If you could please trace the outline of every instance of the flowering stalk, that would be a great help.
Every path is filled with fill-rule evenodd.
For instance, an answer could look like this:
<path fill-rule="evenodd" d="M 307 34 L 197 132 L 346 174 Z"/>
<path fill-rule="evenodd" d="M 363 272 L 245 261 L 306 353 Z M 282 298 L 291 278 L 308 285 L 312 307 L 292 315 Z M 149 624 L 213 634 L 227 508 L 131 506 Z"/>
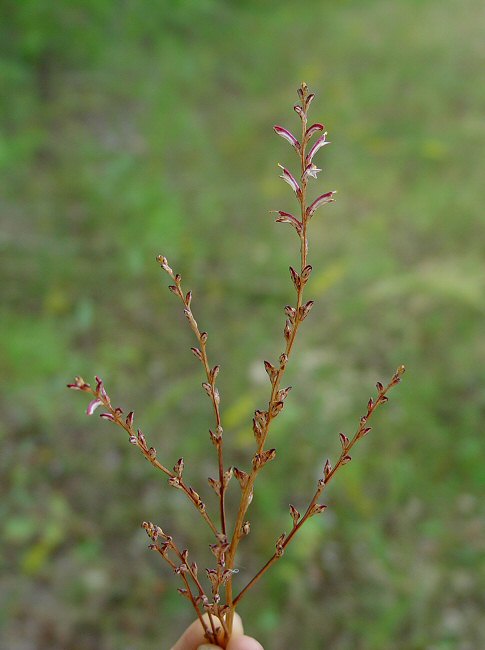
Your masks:
<path fill-rule="evenodd" d="M 275 132 L 291 143 L 298 156 L 300 163 L 300 182 L 297 181 L 290 171 L 280 165 L 282 171 L 281 178 L 287 182 L 295 193 L 300 206 L 300 220 L 287 212 L 277 211 L 276 222 L 287 222 L 295 228 L 300 240 L 300 270 L 298 274 L 290 265 L 290 274 L 296 293 L 296 307 L 286 306 L 285 311 L 287 317 L 284 329 L 285 348 L 276 367 L 266 360 L 264 364 L 271 383 L 271 392 L 266 411 L 256 411 L 253 426 L 257 444 L 257 451 L 253 458 L 251 471 L 244 478 L 240 503 L 227 560 L 229 569 L 234 566 L 236 552 L 240 541 L 245 536 L 244 523 L 245 515 L 252 500 L 254 486 L 257 476 L 266 463 L 275 458 L 276 449 L 264 450 L 271 424 L 284 407 L 284 402 L 291 388 L 280 389 L 281 384 L 299 327 L 313 306 L 313 300 L 304 303 L 304 290 L 313 268 L 307 263 L 308 249 L 308 241 L 307 232 L 308 224 L 316 209 L 321 205 L 333 201 L 334 192 L 329 192 L 318 197 L 308 208 L 306 198 L 308 178 L 316 178 L 320 170 L 313 164 L 313 158 L 318 149 L 326 143 L 326 133 L 320 136 L 307 155 L 307 146 L 313 134 L 323 131 L 323 125 L 318 123 L 308 127 L 308 110 L 314 97 L 308 90 L 307 85 L 303 83 L 298 92 L 302 104 L 294 107 L 301 120 L 301 138 L 300 142 L 287 130 L 279 126 L 274 127 Z M 231 627 L 234 609 L 231 580 L 226 587 L 227 602 L 231 609 L 229 623 Z"/>
<path fill-rule="evenodd" d="M 275 126 L 274 131 L 291 145 L 298 157 L 299 171 L 296 176 L 287 168 L 280 165 L 281 177 L 293 190 L 299 206 L 299 216 L 280 210 L 276 211 L 276 222 L 289 224 L 296 232 L 300 242 L 300 257 L 298 270 L 290 266 L 290 277 L 296 293 L 294 306 L 285 306 L 284 347 L 276 365 L 264 360 L 271 387 L 266 409 L 254 411 L 253 425 L 256 447 L 248 472 L 236 467 L 224 468 L 223 433 L 219 391 L 216 384 L 220 366 L 210 366 L 207 350 L 207 333 L 200 330 L 191 308 L 192 293 L 183 291 L 181 276 L 173 271 L 164 256 L 158 256 L 157 261 L 173 282 L 168 288 L 183 302 L 184 313 L 197 340 L 197 346 L 190 349 L 203 366 L 205 379 L 202 385 L 211 402 L 215 420 L 214 430 L 209 431 L 211 440 L 217 450 L 218 478 L 209 477 L 208 482 L 218 497 L 219 525 L 214 522 L 200 496 L 183 478 L 184 459 L 180 458 L 171 470 L 158 460 L 156 450 L 149 446 L 142 431 L 134 428 L 134 414 L 131 410 L 125 418 L 122 408 L 113 407 L 102 380 L 97 377 L 94 389 L 79 376 L 67 387 L 88 393 L 92 398 L 87 408 L 87 414 L 92 415 L 98 407 L 103 407 L 102 417 L 125 430 L 131 442 L 153 466 L 167 476 L 169 485 L 182 491 L 200 514 L 215 537 L 210 549 L 215 559 L 215 567 L 206 569 L 207 589 L 199 576 L 197 563 L 189 560 L 189 551 L 178 547 L 171 536 L 150 521 L 142 524 L 151 541 L 149 548 L 157 552 L 181 579 L 184 586 L 177 591 L 190 601 L 203 628 L 206 640 L 225 649 L 231 636 L 234 612 L 243 598 L 273 564 L 282 557 L 287 547 L 308 519 L 325 511 L 327 505 L 319 503 L 323 491 L 339 470 L 351 460 L 350 453 L 356 444 L 370 432 L 369 421 L 378 407 L 387 402 L 390 389 L 400 382 L 405 367 L 399 367 L 386 387 L 377 382 L 377 396 L 368 401 L 367 408 L 352 439 L 340 433 L 341 452 L 334 468 L 327 459 L 313 496 L 302 515 L 293 504 L 288 505 L 293 527 L 289 533 L 283 532 L 275 542 L 275 551 L 253 578 L 234 597 L 233 582 L 236 555 L 241 539 L 250 533 L 250 522 L 245 518 L 253 496 L 256 479 L 263 467 L 276 457 L 276 448 L 266 448 L 272 422 L 282 411 L 292 386 L 282 387 L 284 376 L 300 326 L 310 312 L 314 303 L 303 296 L 313 268 L 308 262 L 308 224 L 319 208 L 334 201 L 334 191 L 325 192 L 311 202 L 306 199 L 309 179 L 316 179 L 320 170 L 314 162 L 315 155 L 328 143 L 324 125 L 318 122 L 308 126 L 308 111 L 314 97 L 304 82 L 297 91 L 301 102 L 293 107 L 301 121 L 300 141 L 283 126 Z M 233 474 L 240 485 L 241 494 L 230 535 L 225 506 L 226 491 Z M 225 601 L 220 595 L 225 588 Z"/>

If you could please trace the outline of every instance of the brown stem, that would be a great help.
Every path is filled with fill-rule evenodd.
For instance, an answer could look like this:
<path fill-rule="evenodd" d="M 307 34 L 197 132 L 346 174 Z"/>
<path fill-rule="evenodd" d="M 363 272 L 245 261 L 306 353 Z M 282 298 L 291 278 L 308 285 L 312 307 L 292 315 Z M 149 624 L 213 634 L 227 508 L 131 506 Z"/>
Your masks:
<path fill-rule="evenodd" d="M 187 579 L 184 573 L 180 571 L 180 575 L 186 587 L 189 598 L 196 612 L 198 618 L 204 630 L 204 634 L 209 641 L 212 641 L 211 634 L 198 605 L 193 595 Z M 177 566 L 168 556 L 168 555 L 157 546 L 156 549 L 162 557 L 176 573 Z M 182 559 L 175 545 L 171 540 L 170 547 L 177 552 L 177 554 Z M 214 635 L 214 639 L 216 638 L 215 633 L 214 626 L 209 613 L 209 617 Z"/>
<path fill-rule="evenodd" d="M 117 409 L 112 406 L 110 400 L 89 387 L 85 391 L 90 393 L 95 397 L 100 400 L 113 418 L 113 422 L 122 428 L 129 434 L 130 438 L 136 441 L 136 445 L 147 460 L 155 467 L 164 473 L 170 478 L 178 478 L 176 474 L 160 463 L 157 459 L 153 449 L 146 444 L 141 444 L 132 424 L 127 424 Z M 187 486 L 180 477 L 179 482 L 181 488 L 193 504 L 216 536 L 218 532 L 216 527 L 205 509 L 201 510 L 199 503 L 191 493 Z"/>
<path fill-rule="evenodd" d="M 303 304 L 303 293 L 306 282 L 302 278 L 303 269 L 307 266 L 307 256 L 308 250 L 307 227 L 308 219 L 307 215 L 306 196 L 307 180 L 304 176 L 306 164 L 306 148 L 307 140 L 306 136 L 307 118 L 305 107 L 302 116 L 302 133 L 300 149 L 301 185 L 301 193 L 299 197 L 302 228 L 300 234 L 300 281 L 297 288 L 297 297 L 296 314 L 292 329 L 285 348 L 286 362 L 280 366 L 273 381 L 271 395 L 268 403 L 267 418 L 262 434 L 259 441 L 257 453 L 259 454 L 263 451 L 269 431 L 271 422 L 276 417 L 272 415 L 272 406 L 276 399 L 293 346 L 297 332 L 302 321 L 300 310 Z M 227 559 L 227 565 L 229 569 L 233 568 L 238 545 L 242 536 L 241 530 L 246 513 L 249 506 L 256 478 L 261 468 L 253 466 L 246 485 L 242 494 Z M 230 608 L 228 619 L 229 628 L 232 629 L 232 625 L 235 602 L 232 595 L 232 578 L 227 583 L 226 591 L 227 603 Z"/>
<path fill-rule="evenodd" d="M 217 445 L 219 479 L 220 483 L 219 504 L 221 528 L 222 533 L 226 534 L 225 495 L 226 487 L 224 483 L 223 447 L 222 428 L 218 394 L 215 384 L 215 377 L 210 365 L 206 349 L 207 333 L 201 332 L 191 310 L 191 292 L 185 294 L 182 287 L 180 274 L 175 274 L 168 264 L 167 260 L 162 256 L 158 256 L 157 260 L 176 284 L 170 289 L 177 295 L 184 305 L 184 312 L 187 318 L 200 347 L 197 351 L 196 356 L 200 359 L 205 371 L 207 381 L 211 388 L 211 392 L 210 396 L 213 406 L 216 423 L 216 431 L 219 437 Z"/>

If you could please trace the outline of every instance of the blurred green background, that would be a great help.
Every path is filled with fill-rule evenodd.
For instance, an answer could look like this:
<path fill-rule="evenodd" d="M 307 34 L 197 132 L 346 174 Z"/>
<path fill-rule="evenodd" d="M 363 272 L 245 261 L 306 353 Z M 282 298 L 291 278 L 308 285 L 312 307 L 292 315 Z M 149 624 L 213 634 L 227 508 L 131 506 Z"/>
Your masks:
<path fill-rule="evenodd" d="M 485 472 L 483 430 L 485 399 L 483 151 L 485 146 L 485 6 L 482 0 L 347 0 L 343 1 L 101 0 L 69 1 L 3 0 L 0 26 L 3 130 L 0 145 L 2 176 L 0 372 L 2 376 L 0 646 L 9 650 L 145 650 L 170 647 L 194 613 L 176 591 L 177 581 L 158 557 L 148 552 L 140 521 L 154 520 L 192 550 L 200 566 L 211 566 L 207 534 L 190 507 L 109 423 L 83 416 L 87 399 L 64 388 L 75 374 L 103 377 L 115 403 L 136 411 L 139 424 L 168 466 L 183 454 L 191 483 L 210 500 L 206 477 L 215 473 L 215 456 L 206 431 L 213 422 L 199 366 L 188 350 L 194 340 L 154 256 L 163 252 L 194 293 L 194 313 L 210 337 L 210 358 L 222 366 L 220 381 L 228 463 L 247 468 L 254 446 L 250 425 L 253 408 L 263 407 L 269 392 L 261 360 L 275 360 L 282 349 L 283 306 L 294 298 L 286 267 L 298 263 L 298 241 L 287 226 L 274 224 L 268 210 L 294 208 L 290 190 L 278 178 L 276 162 L 293 165 L 292 149 L 271 131 L 275 122 L 296 130 L 295 90 L 303 78 L 317 93 L 311 115 L 327 125 L 332 145 L 318 154 L 320 190 L 338 189 L 338 201 L 312 220 L 310 259 L 315 271 L 306 294 L 317 302 L 303 329 L 286 379 L 294 388 L 271 436 L 279 457 L 262 474 L 251 509 L 252 533 L 240 548 L 237 582 L 241 587 L 271 554 L 280 531 L 289 529 L 288 502 L 304 508 L 326 457 L 338 457 L 338 431 L 352 433 L 377 380 L 386 381 L 401 362 L 409 372 L 373 422 L 374 429 L 327 492 L 327 514 L 312 521 L 285 555 L 240 607 L 249 633 L 259 638 L 267 650 L 478 650 L 485 647 Z"/>

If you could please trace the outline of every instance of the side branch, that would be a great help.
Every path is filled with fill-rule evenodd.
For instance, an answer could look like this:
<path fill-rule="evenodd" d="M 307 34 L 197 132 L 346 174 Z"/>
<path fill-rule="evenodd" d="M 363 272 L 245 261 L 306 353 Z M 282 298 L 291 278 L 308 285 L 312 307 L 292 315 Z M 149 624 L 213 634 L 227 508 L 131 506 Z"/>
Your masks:
<path fill-rule="evenodd" d="M 270 567 L 283 555 L 286 548 L 296 534 L 308 519 L 316 514 L 323 513 L 327 506 L 316 503 L 325 488 L 342 466 L 350 462 L 351 458 L 349 454 L 355 444 L 371 431 L 368 422 L 377 408 L 388 401 L 387 392 L 399 382 L 405 370 L 404 366 L 400 366 L 387 386 L 383 387 L 381 383 L 377 384 L 378 395 L 375 401 L 371 398 L 368 403 L 366 414 L 361 417 L 358 428 L 352 439 L 348 439 L 344 434 L 340 434 L 342 450 L 339 458 L 333 469 L 327 459 L 323 470 L 324 476 L 319 482 L 314 495 L 302 517 L 293 506 L 290 506 L 290 513 L 293 519 L 293 528 L 289 534 L 282 534 L 276 544 L 276 551 L 266 563 L 233 600 L 233 604 L 235 607 L 246 594 L 259 580 Z"/>
<path fill-rule="evenodd" d="M 69 388 L 82 391 L 92 395 L 93 399 L 88 406 L 86 413 L 91 416 L 98 407 L 102 406 L 107 410 L 99 416 L 116 424 L 128 433 L 130 443 L 139 448 L 144 457 L 155 467 L 168 476 L 170 485 L 182 490 L 193 504 L 216 536 L 219 532 L 207 512 L 205 505 L 196 491 L 185 483 L 182 477 L 183 459 L 179 459 L 172 472 L 158 461 L 156 449 L 148 446 L 145 436 L 139 428 L 135 432 L 134 421 L 134 414 L 132 410 L 125 419 L 122 408 L 112 406 L 111 400 L 107 393 L 102 380 L 96 376 L 96 385 L 94 389 L 80 377 L 76 377 L 73 384 L 68 384 Z"/>
<path fill-rule="evenodd" d="M 219 480 L 211 483 L 219 497 L 219 504 L 221 528 L 222 533 L 226 535 L 225 494 L 227 486 L 232 474 L 224 472 L 223 453 L 223 431 L 220 412 L 220 395 L 215 383 L 220 367 L 217 365 L 211 368 L 206 349 L 208 336 L 206 332 L 201 332 L 191 310 L 192 291 L 185 293 L 182 288 L 182 279 L 179 274 L 175 274 L 164 256 L 160 255 L 156 258 L 162 268 L 175 283 L 168 288 L 180 299 L 184 306 L 184 313 L 199 344 L 199 348 L 191 348 L 192 352 L 201 362 L 204 368 L 207 382 L 203 382 L 203 387 L 211 400 L 214 412 L 216 424 L 215 433 L 211 432 L 211 438 L 217 449 L 218 460 Z"/>

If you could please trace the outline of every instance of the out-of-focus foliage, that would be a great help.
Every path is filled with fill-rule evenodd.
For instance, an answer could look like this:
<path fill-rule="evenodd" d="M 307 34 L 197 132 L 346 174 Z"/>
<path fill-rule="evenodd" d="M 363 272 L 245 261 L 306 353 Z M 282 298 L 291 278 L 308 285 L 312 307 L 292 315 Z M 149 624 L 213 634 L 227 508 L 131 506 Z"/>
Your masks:
<path fill-rule="evenodd" d="M 279 458 L 263 472 L 250 513 L 252 534 L 240 547 L 240 585 L 271 555 L 275 538 L 289 526 L 288 501 L 303 508 L 326 458 L 338 455 L 338 431 L 352 431 L 377 379 L 386 380 L 401 362 L 409 368 L 404 381 L 374 421 L 374 428 L 328 492 L 326 514 L 312 523 L 240 608 L 248 630 L 269 649 L 396 650 L 474 650 L 485 647 L 485 525 L 484 521 L 485 301 L 483 197 L 485 6 L 481 0 L 249 1 L 198 0 L 45 2 L 5 0 L 0 25 L 2 95 L 0 157 L 2 176 L 0 371 L 3 379 L 1 439 L 1 525 L 0 645 L 11 650 L 102 650 L 167 648 L 193 615 L 174 589 L 176 580 L 146 547 L 140 521 L 151 518 L 195 550 L 200 566 L 210 562 L 205 529 L 192 521 L 194 514 L 109 423 L 83 417 L 85 400 L 63 388 L 74 374 L 101 375 L 118 404 L 135 409 L 144 429 L 168 465 L 181 456 L 197 489 L 214 470 L 214 454 L 206 433 L 211 420 L 198 365 L 188 350 L 193 339 L 154 259 L 163 252 L 194 292 L 194 310 L 209 333 L 213 359 L 220 364 L 228 462 L 245 467 L 253 449 L 250 415 L 269 395 L 261 359 L 274 359 L 282 348 L 283 307 L 293 296 L 286 268 L 298 258 L 298 243 L 289 228 L 273 224 L 268 209 L 290 209 L 292 198 L 277 176 L 275 162 L 292 163 L 291 149 L 271 132 L 274 122 L 295 127 L 294 91 L 303 78 L 317 93 L 312 116 L 325 121 L 333 144 L 318 155 L 324 169 L 320 189 L 338 189 L 338 201 L 313 219 L 310 258 L 315 270 L 307 294 L 317 302 L 303 329 L 288 376 L 294 388 L 272 436 Z"/>

